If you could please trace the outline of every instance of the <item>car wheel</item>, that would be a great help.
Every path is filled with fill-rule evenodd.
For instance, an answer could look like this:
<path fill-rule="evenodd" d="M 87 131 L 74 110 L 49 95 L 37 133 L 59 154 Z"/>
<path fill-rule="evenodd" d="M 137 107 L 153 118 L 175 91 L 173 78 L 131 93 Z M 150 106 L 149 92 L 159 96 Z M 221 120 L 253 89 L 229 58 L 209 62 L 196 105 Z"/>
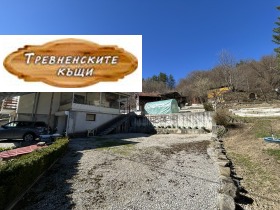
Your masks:
<path fill-rule="evenodd" d="M 35 139 L 35 138 L 34 134 L 30 133 L 28 133 L 23 136 L 23 140 L 28 142 L 36 140 Z"/>

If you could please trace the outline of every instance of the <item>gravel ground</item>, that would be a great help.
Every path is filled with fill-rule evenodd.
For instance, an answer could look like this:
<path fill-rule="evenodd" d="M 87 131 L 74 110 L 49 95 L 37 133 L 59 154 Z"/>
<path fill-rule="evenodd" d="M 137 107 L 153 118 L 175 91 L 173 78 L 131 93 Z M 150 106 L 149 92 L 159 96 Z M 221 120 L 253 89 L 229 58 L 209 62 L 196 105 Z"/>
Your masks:
<path fill-rule="evenodd" d="M 97 138 L 75 139 L 70 141 L 69 150 L 65 156 L 55 164 L 18 204 L 15 209 L 129 209 L 204 209 L 217 209 L 217 200 L 219 184 L 218 177 L 218 169 L 207 154 L 206 150 L 210 141 L 211 134 L 189 135 L 178 135 L 174 134 L 164 135 L 128 134 L 121 134 Z"/>

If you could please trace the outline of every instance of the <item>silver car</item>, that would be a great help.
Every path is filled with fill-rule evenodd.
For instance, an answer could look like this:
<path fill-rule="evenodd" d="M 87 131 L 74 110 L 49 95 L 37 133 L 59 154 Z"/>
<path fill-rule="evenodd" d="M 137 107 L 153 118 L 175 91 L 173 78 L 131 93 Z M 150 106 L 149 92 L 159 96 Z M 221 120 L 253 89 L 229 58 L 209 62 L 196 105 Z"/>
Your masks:
<path fill-rule="evenodd" d="M 39 135 L 48 133 L 47 132 L 47 126 L 45 122 L 37 121 L 13 121 L 1 126 L 0 131 L 0 139 L 22 139 L 25 141 L 32 141 L 39 137 Z"/>

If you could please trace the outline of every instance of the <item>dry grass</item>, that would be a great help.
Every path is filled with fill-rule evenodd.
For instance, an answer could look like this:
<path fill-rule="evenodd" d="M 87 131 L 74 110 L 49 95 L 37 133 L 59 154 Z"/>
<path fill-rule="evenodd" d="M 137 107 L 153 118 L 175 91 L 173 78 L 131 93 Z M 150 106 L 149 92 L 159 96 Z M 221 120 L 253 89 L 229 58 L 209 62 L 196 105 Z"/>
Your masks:
<path fill-rule="evenodd" d="M 225 147 L 234 164 L 237 175 L 243 177 L 241 184 L 249 192 L 247 196 L 255 201 L 249 205 L 250 209 L 280 209 L 280 199 L 279 195 L 280 189 L 280 166 L 279 157 L 280 145 L 264 142 L 263 137 L 267 136 L 271 136 L 271 131 L 279 135 L 280 133 L 280 126 L 279 119 L 274 118 L 270 119 L 266 118 L 264 119 L 258 118 L 260 119 L 249 120 L 241 126 L 234 129 L 230 129 L 225 138 Z"/>

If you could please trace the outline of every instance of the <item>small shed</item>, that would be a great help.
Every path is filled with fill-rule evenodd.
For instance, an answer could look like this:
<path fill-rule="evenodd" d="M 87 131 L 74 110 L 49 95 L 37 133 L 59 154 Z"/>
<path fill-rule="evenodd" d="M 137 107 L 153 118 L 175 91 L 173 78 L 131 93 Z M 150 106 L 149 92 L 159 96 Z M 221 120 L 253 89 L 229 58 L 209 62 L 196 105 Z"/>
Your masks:
<path fill-rule="evenodd" d="M 163 114 L 178 113 L 179 111 L 178 104 L 176 100 L 174 99 L 168 99 L 170 100 L 165 100 L 152 102 L 146 103 L 144 108 L 145 112 L 145 114 L 149 114 L 158 115 Z"/>

